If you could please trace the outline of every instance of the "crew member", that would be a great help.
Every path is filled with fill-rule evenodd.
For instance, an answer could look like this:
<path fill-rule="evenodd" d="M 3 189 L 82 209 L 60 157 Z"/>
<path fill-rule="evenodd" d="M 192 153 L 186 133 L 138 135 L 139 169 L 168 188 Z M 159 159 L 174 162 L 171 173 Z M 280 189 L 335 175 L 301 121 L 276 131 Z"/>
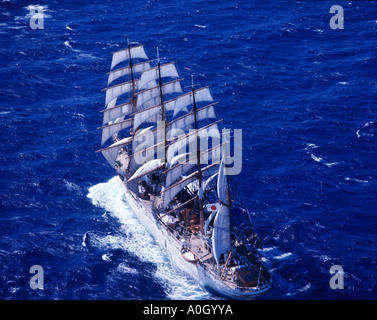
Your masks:
<path fill-rule="evenodd" d="M 150 198 L 150 197 L 147 191 L 147 185 L 145 181 L 139 181 L 138 190 L 141 198 L 145 200 L 149 200 Z"/>

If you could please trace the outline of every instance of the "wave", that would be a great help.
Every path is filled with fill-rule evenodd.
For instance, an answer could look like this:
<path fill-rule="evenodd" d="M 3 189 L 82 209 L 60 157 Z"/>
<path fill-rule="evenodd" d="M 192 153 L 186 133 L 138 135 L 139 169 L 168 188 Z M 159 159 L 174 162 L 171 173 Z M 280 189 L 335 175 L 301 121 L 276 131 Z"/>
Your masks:
<path fill-rule="evenodd" d="M 305 148 L 304 150 L 309 152 L 311 158 L 316 162 L 321 163 L 330 168 L 335 165 L 339 164 L 339 162 L 327 162 L 323 157 L 314 155 L 314 154 L 315 153 L 311 152 L 314 148 L 315 149 L 319 148 L 319 146 L 315 144 L 311 143 L 308 143 Z"/>
<path fill-rule="evenodd" d="M 330 168 L 331 167 L 338 164 L 338 162 L 325 162 L 323 158 L 322 157 L 318 157 L 313 154 L 311 154 L 311 158 L 315 161 L 321 163 Z"/>
<path fill-rule="evenodd" d="M 363 180 L 354 178 L 346 177 L 345 176 L 344 180 L 349 181 L 351 181 L 361 183 L 367 183 L 370 181 L 368 180 Z"/>
<path fill-rule="evenodd" d="M 87 196 L 91 200 L 92 204 L 105 210 L 108 215 L 117 218 L 121 226 L 121 231 L 119 234 L 102 236 L 90 233 L 90 238 L 95 238 L 91 243 L 98 246 L 103 246 L 110 249 L 121 249 L 133 254 L 141 261 L 156 264 L 156 269 L 155 276 L 158 282 L 163 286 L 168 298 L 177 300 L 184 299 L 213 299 L 210 293 L 205 290 L 196 282 L 178 270 L 173 269 L 169 258 L 166 254 L 144 227 L 132 211 L 124 200 L 123 191 L 118 177 L 116 176 L 105 183 L 101 183 L 91 187 Z M 83 245 L 87 247 L 88 236 L 84 234 Z M 106 261 L 111 260 L 111 256 L 106 254 L 101 257 Z M 123 266 L 118 266 L 123 270 L 128 269 Z"/>
<path fill-rule="evenodd" d="M 362 128 L 356 131 L 356 135 L 358 138 L 365 137 L 374 137 L 374 133 L 376 129 L 375 127 L 376 123 L 375 121 L 370 121 L 366 123 L 365 123 Z"/>
<path fill-rule="evenodd" d="M 273 258 L 279 260 L 284 259 L 292 255 L 292 254 L 291 252 L 287 252 L 287 253 L 282 254 L 278 256 L 276 256 Z"/>

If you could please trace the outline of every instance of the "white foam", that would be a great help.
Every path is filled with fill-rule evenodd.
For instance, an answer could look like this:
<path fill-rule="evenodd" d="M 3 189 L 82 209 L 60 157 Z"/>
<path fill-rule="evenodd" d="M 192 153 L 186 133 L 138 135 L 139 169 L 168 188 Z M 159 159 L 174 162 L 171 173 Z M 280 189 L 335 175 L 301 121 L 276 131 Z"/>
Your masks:
<path fill-rule="evenodd" d="M 279 260 L 284 259 L 292 255 L 292 253 L 290 252 L 286 253 L 285 253 L 278 256 L 276 256 L 273 258 Z"/>
<path fill-rule="evenodd" d="M 266 252 L 277 249 L 277 247 L 275 246 L 271 247 L 269 247 L 263 248 L 263 252 Z"/>
<path fill-rule="evenodd" d="M 307 284 L 303 287 L 297 290 L 300 292 L 304 292 L 310 289 L 312 286 L 309 282 L 308 284 Z"/>
<path fill-rule="evenodd" d="M 344 179 L 347 181 L 352 181 L 362 183 L 367 183 L 370 181 L 366 180 L 357 179 L 355 178 L 345 177 Z"/>
<path fill-rule="evenodd" d="M 107 262 L 111 262 L 111 254 L 103 254 L 102 257 L 103 260 Z"/>
<path fill-rule="evenodd" d="M 310 149 L 318 148 L 318 145 L 312 143 L 308 143 L 306 148 L 305 149 L 305 150 Z"/>
<path fill-rule="evenodd" d="M 117 268 L 117 270 L 118 270 L 124 273 L 129 274 L 138 274 L 138 270 L 127 266 L 126 264 L 122 263 L 121 262 Z"/>
<path fill-rule="evenodd" d="M 76 184 L 73 182 L 68 181 L 65 179 L 63 179 L 64 184 L 67 190 L 70 191 L 80 191 L 80 187 Z"/>
<path fill-rule="evenodd" d="M 321 162 L 323 159 L 324 158 L 318 157 L 314 156 L 316 155 L 311 154 L 311 158 L 315 161 L 317 162 Z"/>
<path fill-rule="evenodd" d="M 331 167 L 338 164 L 338 162 L 325 162 L 323 158 L 322 157 L 318 157 L 312 154 L 311 153 L 311 158 L 315 161 L 323 164 L 327 166 L 327 167 Z"/>
<path fill-rule="evenodd" d="M 155 276 L 160 283 L 164 288 L 169 298 L 178 300 L 181 299 L 208 299 L 212 296 L 196 282 L 180 271 L 172 268 L 170 261 L 165 251 L 158 245 L 154 239 L 140 222 L 124 200 L 123 191 L 118 177 L 116 176 L 105 183 L 101 183 L 89 188 L 88 198 L 90 198 L 93 204 L 106 210 L 106 213 L 118 219 L 121 225 L 121 234 L 103 236 L 95 235 L 96 239 L 100 246 L 113 249 L 115 248 L 124 250 L 135 255 L 139 260 L 155 264 L 157 268 Z"/>
<path fill-rule="evenodd" d="M 372 137 L 374 136 L 373 133 L 369 132 L 368 134 L 368 132 L 364 132 L 360 133 L 361 128 L 360 130 L 359 128 L 359 130 L 357 130 L 356 134 L 359 139 L 362 136 Z M 363 127 L 364 128 L 366 128 L 375 123 L 374 121 L 370 121 L 366 123 L 365 123 Z"/>

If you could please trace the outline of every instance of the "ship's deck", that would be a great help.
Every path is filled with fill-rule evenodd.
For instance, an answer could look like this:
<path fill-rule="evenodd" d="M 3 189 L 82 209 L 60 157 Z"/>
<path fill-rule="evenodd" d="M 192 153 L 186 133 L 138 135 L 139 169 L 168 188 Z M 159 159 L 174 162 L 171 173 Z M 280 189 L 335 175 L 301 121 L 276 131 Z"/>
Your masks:
<path fill-rule="evenodd" d="M 264 282 L 268 280 L 265 273 L 260 271 L 254 256 L 242 243 L 234 243 L 234 254 L 239 257 L 243 257 L 243 264 L 233 265 L 235 264 L 230 263 L 226 266 L 226 261 L 222 261 L 218 267 L 211 252 L 204 243 L 204 240 L 202 240 L 199 233 L 192 233 L 187 231 L 187 229 L 183 232 L 179 233 L 179 224 L 180 220 L 171 215 L 166 215 L 162 214 L 159 219 L 168 229 L 176 239 L 187 246 L 204 267 L 216 277 L 221 277 L 224 282 L 230 287 L 235 288 L 248 288 L 257 286 L 259 282 Z M 155 207 L 157 203 L 162 202 L 161 197 L 151 195 L 150 200 L 142 200 L 144 204 L 151 208 Z"/>
<path fill-rule="evenodd" d="M 181 220 L 174 215 L 161 213 L 157 218 L 163 224 L 176 240 L 180 242 L 182 246 L 186 246 L 202 265 L 209 272 L 214 276 L 220 278 L 228 286 L 232 288 L 243 288 L 247 290 L 257 286 L 258 284 L 269 280 L 269 276 L 266 272 L 261 270 L 253 253 L 248 250 L 245 246 L 239 243 L 234 243 L 232 255 L 228 263 L 222 260 L 219 266 L 217 265 L 208 245 L 204 243 L 207 239 L 203 239 L 197 231 L 201 228 L 197 221 L 193 226 L 188 219 L 186 220 L 180 216 Z M 138 199 L 147 207 L 155 213 L 156 208 L 161 208 L 163 200 L 160 195 L 151 193 L 149 200 Z M 122 152 L 119 155 L 117 160 L 119 161 L 118 173 L 125 173 L 124 169 L 128 167 L 129 158 L 127 154 Z"/>

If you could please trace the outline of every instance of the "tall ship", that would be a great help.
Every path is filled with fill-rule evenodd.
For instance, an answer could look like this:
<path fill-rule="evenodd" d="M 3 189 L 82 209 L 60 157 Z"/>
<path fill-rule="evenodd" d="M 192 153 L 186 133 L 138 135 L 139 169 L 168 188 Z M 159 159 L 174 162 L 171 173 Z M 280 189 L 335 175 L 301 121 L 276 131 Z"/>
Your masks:
<path fill-rule="evenodd" d="M 231 146 L 230 129 L 220 129 L 221 120 L 216 117 L 216 103 L 213 99 L 209 87 L 197 87 L 191 77 L 189 86 L 185 87 L 184 79 L 180 78 L 176 62 L 162 62 L 157 47 L 157 59 L 149 60 L 142 45 L 129 45 L 125 49 L 112 53 L 112 61 L 106 89 L 105 109 L 101 111 L 103 115 L 101 146 L 100 152 L 118 174 L 128 204 L 142 223 L 167 253 L 175 266 L 196 280 L 204 287 L 231 299 L 252 299 L 267 292 L 271 286 L 271 275 L 261 255 L 262 245 L 260 237 L 254 231 L 249 212 L 242 202 L 239 189 L 233 181 L 235 174 L 231 172 Z M 235 144 L 233 154 L 237 153 Z"/>

